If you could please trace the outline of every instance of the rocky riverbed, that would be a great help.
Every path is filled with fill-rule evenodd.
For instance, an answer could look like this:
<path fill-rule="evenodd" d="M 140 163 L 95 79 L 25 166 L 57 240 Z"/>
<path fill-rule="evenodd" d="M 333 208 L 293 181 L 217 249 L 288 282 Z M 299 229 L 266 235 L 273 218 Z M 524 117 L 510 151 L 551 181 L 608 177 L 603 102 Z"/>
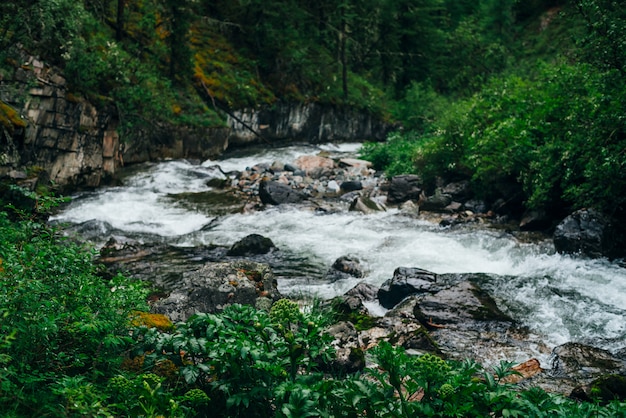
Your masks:
<path fill-rule="evenodd" d="M 315 276 L 330 284 L 349 283 L 350 289 L 328 302 L 343 313 L 344 320 L 329 330 L 334 334 L 342 366 L 348 373 L 364 366 L 350 359 L 354 349 L 366 350 L 384 339 L 414 352 L 433 352 L 451 359 L 471 358 L 490 367 L 505 359 L 519 363 L 519 385 L 538 385 L 548 390 L 583 397 L 591 382 L 609 374 L 625 375 L 626 369 L 626 349 L 611 352 L 578 342 L 566 342 L 555 347 L 545 343 L 541 330 L 532 330 L 503 310 L 491 291 L 496 284 L 516 278 L 495 274 L 461 273 L 437 274 L 414 265 L 399 265 L 382 285 L 376 286 L 361 279 L 368 275 L 368 264 L 349 254 L 337 254 L 335 262 L 324 267 L 302 264 L 297 277 Z M 297 158 L 293 161 L 257 164 L 237 172 L 223 172 L 221 168 L 205 163 L 196 178 L 210 186 L 210 190 L 169 194 L 185 207 L 217 214 L 237 212 L 261 214 L 269 208 L 297 206 L 299 210 L 323 214 L 353 212 L 368 214 L 379 211 L 396 210 L 399 216 L 438 224 L 441 228 L 472 227 L 502 231 L 520 241 L 546 239 L 540 234 L 521 231 L 511 218 L 473 197 L 468 182 L 445 184 L 434 190 L 425 190 L 417 176 L 401 176 L 389 180 L 374 171 L 368 162 L 352 158 L 330 158 L 324 154 Z M 111 273 L 122 270 L 130 276 L 150 281 L 156 289 L 152 298 L 153 311 L 169 315 L 175 321 L 184 320 L 195 312 L 215 312 L 232 303 L 246 303 L 265 308 L 282 296 L 278 283 L 285 274 L 283 267 L 293 255 L 276 246 L 270 239 L 258 234 L 250 234 L 230 245 L 185 246 L 113 236 L 102 248 L 100 260 Z M 90 234 L 89 222 L 74 226 L 83 236 Z M 101 224 L 94 225 L 93 234 L 102 234 Z M 210 221 L 203 229 L 212 229 Z"/>

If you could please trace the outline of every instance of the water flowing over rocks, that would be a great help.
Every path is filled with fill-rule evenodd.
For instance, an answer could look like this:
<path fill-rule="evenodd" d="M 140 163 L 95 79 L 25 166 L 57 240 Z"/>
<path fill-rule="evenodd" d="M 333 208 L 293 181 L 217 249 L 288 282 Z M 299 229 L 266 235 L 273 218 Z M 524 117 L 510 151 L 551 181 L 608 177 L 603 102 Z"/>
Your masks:
<path fill-rule="evenodd" d="M 368 356 L 363 354 L 383 340 L 401 346 L 413 353 L 432 352 L 451 359 L 470 358 L 488 366 L 496 365 L 501 360 L 517 361 L 524 375 L 518 385 L 538 385 L 553 392 L 569 394 L 580 388 L 584 392 L 593 381 L 612 373 L 624 373 L 623 360 L 588 346 L 580 351 L 588 358 L 606 359 L 595 363 L 597 367 L 578 361 L 567 345 L 553 350 L 544 341 L 541 332 L 531 331 L 516 321 L 491 291 L 490 283 L 514 281 L 515 277 L 493 274 L 459 273 L 438 274 L 421 268 L 401 266 L 394 269 L 392 277 L 378 286 L 362 282 L 328 303 L 338 312 L 339 321 L 331 330 L 339 356 L 332 368 L 348 373 L 362 369 Z M 508 235 L 514 234 L 500 224 L 499 216 L 489 211 L 486 203 L 472 199 L 467 182 L 440 184 L 430 195 L 416 176 L 403 176 L 387 179 L 374 171 L 368 163 L 356 159 L 334 158 L 322 154 L 310 158 L 257 164 L 219 176 L 219 192 L 245 203 L 232 211 L 243 211 L 246 215 L 292 214 L 294 208 L 323 219 L 330 214 L 345 214 L 351 210 L 366 213 L 398 207 L 387 212 L 409 224 L 427 220 L 440 230 L 472 229 L 474 224 Z M 267 307 L 280 296 L 277 286 L 277 277 L 285 278 L 284 265 L 290 256 L 289 229 L 279 234 L 280 252 L 269 239 L 256 233 L 230 240 L 228 245 L 209 245 L 187 248 L 158 242 L 147 244 L 118 237 L 103 248 L 100 259 L 111 270 L 120 269 L 135 277 L 150 281 L 157 289 L 151 303 L 155 312 L 164 313 L 176 320 L 183 320 L 196 312 L 215 312 L 230 303 L 245 303 Z M 348 246 L 345 253 L 324 266 L 298 264 L 296 280 L 326 286 L 352 285 L 368 278 L 372 265 L 352 255 Z M 206 191 L 189 196 L 175 195 L 185 207 Z M 202 229 L 209 231 L 214 227 L 212 221 Z M 254 218 L 254 231 L 262 218 Z M 356 212 L 353 218 L 368 218 Z M 342 230 L 332 230 L 331 234 L 343 234 Z M 110 227 L 106 233 L 114 234 Z"/>
<path fill-rule="evenodd" d="M 370 326 L 358 332 L 358 341 L 363 349 L 371 348 L 383 340 L 403 347 L 411 352 L 433 352 L 451 359 L 461 360 L 469 358 L 488 366 L 494 366 L 501 360 L 518 359 L 519 364 L 513 368 L 521 374 L 511 376 L 509 382 L 518 384 L 522 387 L 538 386 L 548 391 L 587 400 L 594 385 L 612 376 L 624 376 L 626 372 L 626 361 L 615 356 L 605 350 L 578 343 L 567 343 L 551 350 L 541 342 L 541 337 L 523 327 L 499 309 L 494 299 L 475 282 L 481 280 L 481 275 L 469 274 L 446 274 L 437 276 L 439 283 L 434 292 L 417 293 L 410 287 L 406 287 L 406 296 L 381 318 L 372 318 Z M 367 311 L 362 302 L 372 297 L 372 289 L 359 285 L 349 292 L 336 303 L 345 318 L 357 318 L 363 324 Z M 550 359 L 543 364 L 532 356 L 537 353 Z M 609 388 L 619 393 L 621 386 L 612 382 Z M 407 270 L 425 274 L 429 272 L 416 268 Z M 349 338 L 354 339 L 352 331 Z"/>

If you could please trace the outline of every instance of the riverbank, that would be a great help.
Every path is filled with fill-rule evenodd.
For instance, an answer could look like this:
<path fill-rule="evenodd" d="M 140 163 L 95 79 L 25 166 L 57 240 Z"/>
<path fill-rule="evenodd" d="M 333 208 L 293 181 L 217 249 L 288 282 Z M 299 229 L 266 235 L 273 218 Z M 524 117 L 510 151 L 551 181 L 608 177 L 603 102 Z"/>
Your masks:
<path fill-rule="evenodd" d="M 429 313 L 432 330 L 448 356 L 464 355 L 495 364 L 504 358 L 521 363 L 537 357 L 541 368 L 552 371 L 554 349 L 570 342 L 587 346 L 597 345 L 617 356 L 623 348 L 623 311 L 617 289 L 624 271 L 606 261 L 579 259 L 555 253 L 551 240 L 526 232 L 515 231 L 498 217 L 487 213 L 469 213 L 467 208 L 429 212 L 419 209 L 420 196 L 394 205 L 384 203 L 390 192 L 390 181 L 354 159 L 354 150 L 306 148 L 289 148 L 263 155 L 235 156 L 228 159 L 194 164 L 179 160 L 137 167 L 124 185 L 80 196 L 54 220 L 75 224 L 67 230 L 103 243 L 111 236 L 128 238 L 117 244 L 117 259 L 108 253 L 110 269 L 120 269 L 162 287 L 161 299 L 186 292 L 182 283 L 195 283 L 194 272 L 218 263 L 247 261 L 269 265 L 280 295 L 298 298 L 308 294 L 328 300 L 343 296 L 361 284 L 379 291 L 399 267 L 425 269 L 451 286 L 408 296 L 412 298 L 443 297 L 456 288 L 485 292 L 506 318 L 504 331 L 492 333 L 487 322 L 472 331 L 447 324 L 440 320 L 440 314 Z M 416 318 L 413 307 L 398 314 L 394 306 L 382 309 L 376 295 L 363 302 L 369 314 L 375 314 L 389 336 L 391 318 L 404 318 L 393 331 L 396 335 L 408 321 L 414 324 L 406 329 L 428 329 L 429 324 Z M 234 244 L 254 233 L 272 240 L 274 248 L 266 253 L 237 256 L 227 254 Z M 262 184 L 289 187 L 292 202 L 277 204 L 262 200 L 260 192 Z M 361 275 L 330 274 L 333 264 L 344 255 L 360 260 Z M 228 280 L 225 296 L 237 301 L 237 289 Z M 340 186 L 346 182 L 354 188 L 360 181 L 361 189 L 348 191 Z M 374 205 L 355 205 L 366 199 Z M 465 312 L 476 309 L 465 305 Z"/>

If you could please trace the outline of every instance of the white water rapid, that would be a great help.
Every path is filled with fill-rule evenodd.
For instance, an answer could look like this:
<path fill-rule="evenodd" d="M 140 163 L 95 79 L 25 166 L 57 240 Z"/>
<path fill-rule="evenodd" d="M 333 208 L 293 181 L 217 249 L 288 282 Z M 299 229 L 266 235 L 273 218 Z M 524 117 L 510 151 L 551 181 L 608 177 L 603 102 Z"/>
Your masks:
<path fill-rule="evenodd" d="M 363 280 L 378 286 L 391 277 L 396 266 L 417 267 L 440 273 L 492 273 L 508 277 L 486 280 L 481 285 L 492 293 L 501 309 L 546 338 L 546 344 L 554 346 L 570 341 L 581 342 L 614 351 L 626 348 L 626 269 L 606 260 L 590 260 L 556 254 L 550 242 L 524 243 L 502 231 L 459 228 L 446 229 L 430 223 L 405 216 L 395 210 L 368 215 L 352 212 L 322 214 L 293 207 L 275 207 L 254 213 L 219 216 L 191 209 L 168 197 L 169 194 L 210 190 L 205 181 L 217 173 L 211 166 L 219 164 L 223 171 L 240 170 L 258 163 L 276 161 L 291 162 L 299 155 L 317 153 L 322 149 L 334 155 L 354 154 L 359 144 L 344 144 L 340 146 L 303 146 L 272 150 L 195 165 L 185 161 L 169 161 L 142 166 L 127 177 L 124 186 L 107 188 L 77 196 L 69 206 L 53 218 L 55 222 L 77 224 L 89 221 L 99 223 L 106 234 L 111 231 L 144 240 L 156 240 L 182 246 L 197 246 L 212 244 L 229 246 L 248 234 L 257 233 L 270 238 L 292 263 L 279 272 L 279 290 L 284 294 L 303 292 L 329 298 L 349 290 L 359 281 L 321 282 L 321 276 L 340 255 L 357 256 L 366 266 L 369 275 Z M 96 245 L 102 244 L 110 236 L 105 234 Z"/>

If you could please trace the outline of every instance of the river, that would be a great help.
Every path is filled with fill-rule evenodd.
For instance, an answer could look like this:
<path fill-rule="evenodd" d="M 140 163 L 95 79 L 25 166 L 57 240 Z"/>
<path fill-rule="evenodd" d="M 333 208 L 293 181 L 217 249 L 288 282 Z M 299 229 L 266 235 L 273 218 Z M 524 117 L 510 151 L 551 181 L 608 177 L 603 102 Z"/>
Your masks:
<path fill-rule="evenodd" d="M 506 277 L 486 278 L 482 286 L 491 292 L 501 309 L 545 338 L 550 347 L 570 341 L 586 343 L 615 352 L 626 347 L 626 269 L 606 260 L 591 260 L 557 254 L 549 240 L 530 242 L 519 241 L 514 235 L 499 230 L 462 227 L 444 228 L 430 222 L 406 216 L 395 209 L 368 215 L 353 212 L 321 213 L 296 207 L 274 207 L 251 213 L 215 214 L 210 209 L 185 205 L 171 195 L 208 191 L 207 178 L 221 175 L 213 166 L 219 164 L 223 171 L 242 170 L 257 163 L 278 161 L 291 162 L 298 156 L 323 151 L 333 156 L 354 156 L 360 144 L 318 146 L 306 145 L 266 150 L 260 149 L 230 154 L 218 161 L 206 161 L 200 164 L 177 160 L 146 164 L 130 168 L 124 176 L 123 186 L 107 187 L 74 196 L 72 202 L 51 220 L 58 224 L 73 225 L 89 222 L 99 225 L 102 234 L 91 238 L 94 245 L 101 246 L 113 233 L 145 241 L 164 242 L 183 247 L 194 247 L 212 244 L 228 246 L 249 234 L 256 233 L 269 237 L 283 254 L 282 263 L 275 270 L 282 294 L 312 293 L 327 299 L 347 291 L 360 280 L 379 286 L 390 277 L 397 266 L 418 267 L 437 273 L 492 273 Z M 323 273 L 341 255 L 357 256 L 366 267 L 367 275 L 364 279 L 345 280 L 329 283 L 322 280 Z"/>

